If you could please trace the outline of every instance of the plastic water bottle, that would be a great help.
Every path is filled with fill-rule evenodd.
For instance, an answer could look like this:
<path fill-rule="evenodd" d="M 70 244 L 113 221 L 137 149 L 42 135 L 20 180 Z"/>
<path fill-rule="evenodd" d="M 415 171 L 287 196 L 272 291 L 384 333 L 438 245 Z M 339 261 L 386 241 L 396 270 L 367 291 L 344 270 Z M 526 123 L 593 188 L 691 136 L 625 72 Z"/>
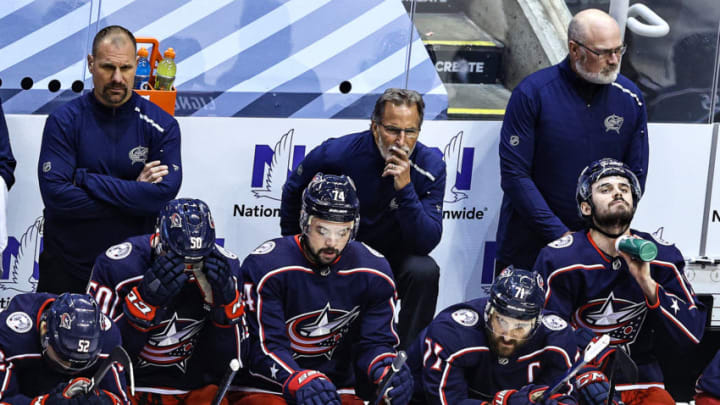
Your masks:
<path fill-rule="evenodd" d="M 173 48 L 168 48 L 164 53 L 164 59 L 159 63 L 157 68 L 155 86 L 156 90 L 165 90 L 167 91 L 172 90 L 173 83 L 175 79 L 176 71 L 176 65 L 174 61 L 175 56 L 175 52 Z"/>
<path fill-rule="evenodd" d="M 646 240 L 625 235 L 616 240 L 616 250 L 619 250 L 629 254 L 635 259 L 640 261 L 649 262 L 653 260 L 657 257 L 658 251 L 657 247 L 653 242 Z"/>
<path fill-rule="evenodd" d="M 134 89 L 142 89 L 147 88 L 147 84 L 149 80 L 150 72 L 150 64 L 148 58 L 148 50 L 142 46 L 137 53 L 138 57 L 139 57 L 134 81 Z"/>

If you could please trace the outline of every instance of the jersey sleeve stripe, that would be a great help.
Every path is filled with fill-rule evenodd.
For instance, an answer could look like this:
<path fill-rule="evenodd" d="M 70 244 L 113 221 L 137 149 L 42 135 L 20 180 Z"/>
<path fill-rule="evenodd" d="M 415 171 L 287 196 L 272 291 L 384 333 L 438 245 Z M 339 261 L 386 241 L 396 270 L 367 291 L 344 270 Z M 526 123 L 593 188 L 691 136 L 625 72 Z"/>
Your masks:
<path fill-rule="evenodd" d="M 548 287 L 546 293 L 545 303 L 547 303 L 551 295 L 552 287 L 551 283 L 554 278 L 564 273 L 579 269 L 590 270 L 600 270 L 605 269 L 605 266 L 601 264 L 591 265 L 573 264 L 556 270 L 551 273 L 547 280 Z"/>
<path fill-rule="evenodd" d="M 669 268 L 673 270 L 675 277 L 687 298 L 690 307 L 688 308 L 692 309 L 696 308 L 696 307 L 693 295 L 687 287 L 685 282 L 676 265 L 673 263 L 661 261 L 653 261 L 650 263 L 657 265 Z"/>
<path fill-rule="evenodd" d="M 697 344 L 701 341 L 691 333 L 682 323 L 663 307 L 661 305 L 660 309 L 662 314 L 664 315 L 680 329 L 693 343 Z"/>
<path fill-rule="evenodd" d="M 387 281 L 392 287 L 394 289 L 396 288 L 394 280 L 386 274 L 380 271 L 374 269 L 366 268 L 356 268 L 358 269 L 342 270 L 338 271 L 337 274 L 342 275 L 351 275 L 355 273 L 361 272 L 370 273 L 381 277 Z"/>
<path fill-rule="evenodd" d="M 481 346 L 479 347 L 469 347 L 454 353 L 447 359 L 445 368 L 444 369 L 439 386 L 439 396 L 442 405 L 449 405 L 445 393 L 445 387 L 447 383 L 449 372 L 452 366 L 452 362 L 457 358 L 469 353 L 478 352 L 489 351 L 489 347 Z"/>
<path fill-rule="evenodd" d="M 0 399 L 3 399 L 5 397 L 5 393 L 9 385 L 14 366 L 12 363 L 7 363 L 7 366 L 5 370 L 5 375 L 3 379 L 2 387 L 0 389 Z"/>
<path fill-rule="evenodd" d="M 124 403 L 128 403 L 128 399 L 122 384 L 120 380 L 120 375 L 116 365 L 114 363 L 111 367 L 113 373 L 113 377 L 117 390 L 113 393 L 119 392 L 122 397 Z"/>
<path fill-rule="evenodd" d="M 572 362 L 570 356 L 563 348 L 556 346 L 547 346 L 524 356 L 518 357 L 518 361 L 530 359 L 541 354 L 546 351 L 550 351 L 559 353 L 563 358 L 568 368 L 572 367 Z"/>

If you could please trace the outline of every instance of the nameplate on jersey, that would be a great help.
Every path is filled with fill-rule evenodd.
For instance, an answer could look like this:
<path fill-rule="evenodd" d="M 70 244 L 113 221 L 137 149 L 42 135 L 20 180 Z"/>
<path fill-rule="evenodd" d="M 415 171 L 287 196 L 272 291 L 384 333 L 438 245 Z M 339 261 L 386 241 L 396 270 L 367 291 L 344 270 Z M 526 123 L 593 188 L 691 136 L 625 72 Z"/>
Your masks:
<path fill-rule="evenodd" d="M 569 246 L 572 245 L 574 239 L 572 234 L 569 234 L 549 243 L 548 246 L 552 247 L 553 248 L 564 248 Z"/>
<path fill-rule="evenodd" d="M 33 325 L 32 320 L 28 314 L 24 312 L 15 312 L 7 316 L 6 323 L 9 328 L 15 332 L 20 333 L 25 333 L 31 330 Z"/>
<path fill-rule="evenodd" d="M 471 327 L 476 325 L 479 319 L 479 316 L 477 312 L 473 310 L 465 308 L 466 309 L 459 309 L 452 313 L 451 317 L 458 323 L 464 326 Z"/>
<path fill-rule="evenodd" d="M 128 257 L 132 250 L 132 244 L 129 242 L 125 242 L 120 244 L 112 246 L 106 250 L 106 256 L 114 260 L 121 260 Z"/>
<path fill-rule="evenodd" d="M 542 322 L 548 329 L 556 331 L 563 330 L 568 326 L 567 322 L 563 319 L 556 315 L 548 315 L 542 317 Z"/>
<path fill-rule="evenodd" d="M 252 251 L 251 254 L 266 254 L 270 252 L 274 249 L 276 245 L 274 241 L 267 241 Z"/>

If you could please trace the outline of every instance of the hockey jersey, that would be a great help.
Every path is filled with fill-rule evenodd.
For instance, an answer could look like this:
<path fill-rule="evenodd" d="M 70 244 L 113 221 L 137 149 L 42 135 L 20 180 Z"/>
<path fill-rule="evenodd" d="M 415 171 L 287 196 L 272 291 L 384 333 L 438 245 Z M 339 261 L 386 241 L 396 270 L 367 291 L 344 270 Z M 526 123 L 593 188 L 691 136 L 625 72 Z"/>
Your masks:
<path fill-rule="evenodd" d="M 150 234 L 130 238 L 120 244 L 111 247 L 97 258 L 88 287 L 88 293 L 94 296 L 104 312 L 114 319 L 121 331 L 125 348 L 133 359 L 137 391 L 152 392 L 163 394 L 182 394 L 210 383 L 218 383 L 232 358 L 242 358 L 241 353 L 245 332 L 241 324 L 231 326 L 217 325 L 209 318 L 210 308 L 205 302 L 196 277 L 191 274 L 185 287 L 165 307 L 159 308 L 156 318 L 162 320 L 148 331 L 142 331 L 129 321 L 123 312 L 124 298 L 142 279 L 154 258 Z M 234 274 L 237 282 L 241 286 L 238 257 L 216 245 L 217 249 L 224 255 Z"/>
<path fill-rule="evenodd" d="M 356 377 L 364 382 L 368 381 L 371 368 L 378 361 L 395 353 L 395 346 L 400 342 L 392 324 L 396 298 L 395 284 L 388 264 L 382 255 L 360 242 L 350 241 L 340 257 L 330 265 L 315 269 L 304 255 L 297 235 L 270 240 L 255 249 L 244 261 L 241 268 L 244 277 L 251 345 L 250 350 L 251 361 L 250 370 L 252 377 L 248 383 L 236 380 L 240 390 L 264 390 L 280 394 L 284 383 L 293 372 L 306 369 L 318 370 L 328 376 L 341 393 L 351 393 L 356 386 Z"/>
<path fill-rule="evenodd" d="M 74 377 L 92 377 L 102 363 L 107 358 L 114 348 L 122 344 L 120 332 L 115 324 L 107 317 L 102 314 L 101 325 L 102 348 L 97 361 L 92 367 L 78 374 L 73 375 L 62 373 L 49 366 L 47 360 L 43 359 L 39 327 L 42 312 L 56 299 L 56 295 L 45 293 L 29 293 L 15 296 L 4 311 L 0 312 L 0 382 L 0 400 L 3 404 L 20 405 L 29 405 L 34 397 L 48 393 L 60 383 L 67 383 Z M 97 387 L 115 394 L 123 403 L 130 404 L 126 392 L 125 373 L 121 366 L 114 364 Z"/>
<path fill-rule="evenodd" d="M 695 389 L 697 393 L 705 393 L 711 395 L 720 399 L 720 351 L 718 351 L 712 360 L 707 366 L 697 381 Z"/>
<path fill-rule="evenodd" d="M 533 335 L 509 357 L 499 357 L 492 351 L 485 326 L 484 311 L 488 298 L 481 298 L 451 306 L 439 313 L 426 330 L 410 348 L 408 361 L 414 376 L 416 393 L 421 390 L 427 404 L 458 404 L 467 399 L 491 400 L 497 392 L 507 389 L 518 389 L 530 383 L 553 386 L 575 362 L 577 351 L 574 333 L 565 320 L 554 314 L 545 313 L 540 324 Z"/>
<path fill-rule="evenodd" d="M 546 293 L 546 308 L 555 311 L 575 325 L 589 328 L 598 334 L 610 333 L 613 346 L 623 346 L 639 367 L 638 384 L 623 383 L 623 376 L 618 377 L 617 391 L 655 387 L 664 388 L 662 373 L 654 353 L 665 348 L 655 346 L 659 335 L 672 341 L 675 345 L 669 350 L 677 350 L 678 346 L 699 342 L 703 334 L 706 314 L 703 304 L 696 298 L 691 286 L 684 276 L 684 260 L 679 250 L 673 245 L 648 233 L 631 230 L 631 234 L 656 242 L 659 254 L 650 264 L 651 277 L 658 283 L 658 301 L 654 306 L 648 303 L 641 289 L 629 271 L 626 262 L 619 257 L 609 257 L 598 248 L 588 232 L 576 232 L 552 242 L 542 250 L 533 268 L 546 278 L 548 286 Z"/>

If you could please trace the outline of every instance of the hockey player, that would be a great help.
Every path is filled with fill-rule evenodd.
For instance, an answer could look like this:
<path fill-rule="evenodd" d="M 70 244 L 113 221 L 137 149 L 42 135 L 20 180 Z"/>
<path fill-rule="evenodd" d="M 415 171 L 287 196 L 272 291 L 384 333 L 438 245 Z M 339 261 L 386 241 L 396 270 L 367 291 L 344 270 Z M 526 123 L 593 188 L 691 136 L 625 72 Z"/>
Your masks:
<path fill-rule="evenodd" d="M 116 362 L 93 390 L 86 394 L 78 393 L 73 396 L 71 387 L 86 384 L 114 348 L 121 345 L 121 337 L 118 328 L 109 318 L 102 314 L 96 302 L 86 295 L 65 293 L 59 296 L 46 293 L 29 293 L 15 296 L 4 311 L 0 313 L 0 403 L 15 405 L 41 404 L 46 405 L 77 405 L 81 404 L 102 405 L 130 404 L 125 391 L 125 372 Z"/>
<path fill-rule="evenodd" d="M 384 257 L 364 244 L 354 241 L 359 222 L 359 204 L 354 185 L 349 177 L 317 173 L 303 192 L 300 222 L 302 234 L 267 241 L 253 251 L 244 261 L 242 267 L 248 301 L 251 348 L 250 380 L 232 394 L 236 405 L 296 403 L 300 405 L 331 404 L 364 404 L 359 397 L 370 398 L 390 374 L 390 364 L 396 356 L 395 347 L 399 340 L 393 326 L 393 313 L 397 297 L 392 273 Z M 412 377 L 406 364 L 390 381 L 390 388 L 381 393 L 387 404 L 406 405 L 412 392 Z"/>
<path fill-rule="evenodd" d="M 536 403 L 548 387 L 561 379 L 575 361 L 577 348 L 573 331 L 562 318 L 542 311 L 544 297 L 543 280 L 537 273 L 508 267 L 500 274 L 491 288 L 489 296 L 454 305 L 440 312 L 410 349 L 408 354 L 415 379 L 415 400 L 420 403 L 437 404 L 496 404 L 519 405 Z M 576 404 L 575 399 L 560 393 L 544 403 Z"/>
<path fill-rule="evenodd" d="M 135 365 L 137 392 L 133 402 L 139 404 L 209 403 L 217 388 L 214 384 L 219 382 L 230 360 L 241 357 L 241 343 L 246 333 L 243 323 L 244 306 L 237 288 L 240 278 L 238 257 L 215 243 L 215 230 L 210 210 L 204 202 L 194 199 L 177 199 L 169 202 L 160 212 L 155 234 L 132 237 L 123 243 L 111 247 L 96 260 L 88 289 L 96 298 L 103 311 L 115 319 L 122 333 L 125 346 Z"/>
<path fill-rule="evenodd" d="M 637 364 L 639 371 L 637 384 L 628 384 L 619 377 L 617 388 L 626 404 L 651 403 L 655 404 L 674 403 L 672 397 L 664 388 L 662 371 L 654 355 L 665 347 L 655 347 L 657 338 L 662 337 L 673 341 L 673 350 L 686 345 L 699 343 L 703 333 L 705 320 L 705 309 L 697 299 L 683 272 L 684 262 L 682 255 L 675 246 L 654 235 L 630 229 L 630 225 L 641 196 L 641 189 L 636 175 L 622 162 L 607 158 L 594 162 L 583 170 L 578 180 L 576 195 L 578 211 L 587 222 L 589 229 L 570 234 L 553 242 L 542 249 L 534 268 L 547 278 L 546 308 L 555 311 L 576 326 L 589 328 L 598 334 L 610 333 L 611 344 L 625 350 Z M 628 254 L 616 249 L 616 239 L 626 235 L 654 241 L 658 248 L 658 257 L 650 262 L 635 261 Z"/>

